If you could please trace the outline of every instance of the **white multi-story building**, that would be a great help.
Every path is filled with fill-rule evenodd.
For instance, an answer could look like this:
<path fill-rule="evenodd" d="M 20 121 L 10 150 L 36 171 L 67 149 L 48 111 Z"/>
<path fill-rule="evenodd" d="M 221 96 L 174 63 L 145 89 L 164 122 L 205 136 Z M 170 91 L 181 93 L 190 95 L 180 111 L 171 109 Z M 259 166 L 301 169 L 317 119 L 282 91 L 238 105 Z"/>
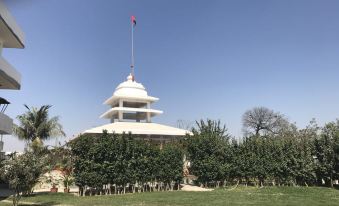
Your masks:
<path fill-rule="evenodd" d="M 2 57 L 2 50 L 5 48 L 24 48 L 24 34 L 18 25 L 5 6 L 1 0 L 0 2 L 0 89 L 4 89 L 19 90 L 21 86 L 21 76 L 19 72 L 9 63 Z M 4 154 L 3 149 L 3 145 L 2 136 L 11 134 L 13 125 L 13 119 L 6 115 L 5 113 L 7 106 L 10 103 L 5 98 L 0 96 L 0 138 L 1 136 L 0 145 L 0 158 L 3 158 Z"/>

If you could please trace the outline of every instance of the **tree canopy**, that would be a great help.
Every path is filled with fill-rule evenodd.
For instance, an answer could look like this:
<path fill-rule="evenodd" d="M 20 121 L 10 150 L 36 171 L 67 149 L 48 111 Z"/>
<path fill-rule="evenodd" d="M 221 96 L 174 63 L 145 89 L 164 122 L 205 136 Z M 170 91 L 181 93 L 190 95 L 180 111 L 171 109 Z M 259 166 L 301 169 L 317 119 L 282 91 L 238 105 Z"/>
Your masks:
<path fill-rule="evenodd" d="M 260 134 L 264 135 L 269 134 L 276 134 L 280 132 L 285 128 L 288 126 L 288 122 L 286 118 L 281 114 L 265 107 L 255 107 L 250 110 L 246 111 L 243 115 L 242 119 L 244 131 L 249 134 L 259 135 Z"/>

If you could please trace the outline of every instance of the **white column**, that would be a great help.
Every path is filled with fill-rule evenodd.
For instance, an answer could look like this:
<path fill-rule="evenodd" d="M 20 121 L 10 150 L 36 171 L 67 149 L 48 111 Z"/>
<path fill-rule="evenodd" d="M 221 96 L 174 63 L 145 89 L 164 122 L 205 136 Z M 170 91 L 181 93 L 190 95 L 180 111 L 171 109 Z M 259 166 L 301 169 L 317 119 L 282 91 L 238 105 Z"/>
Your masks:
<path fill-rule="evenodd" d="M 163 136 L 160 136 L 160 149 L 163 149 Z"/>
<path fill-rule="evenodd" d="M 146 114 L 147 115 L 146 120 L 147 123 L 150 123 L 151 121 L 151 115 L 148 111 Z M 150 109 L 150 102 L 147 102 L 147 109 Z"/>
<path fill-rule="evenodd" d="M 2 55 L 3 43 L 4 42 L 0 41 L 0 55 Z"/>
<path fill-rule="evenodd" d="M 124 112 L 120 111 L 118 113 L 118 120 L 121 121 L 123 120 L 123 113 Z M 119 107 L 123 107 L 123 100 L 121 99 L 119 99 Z"/>

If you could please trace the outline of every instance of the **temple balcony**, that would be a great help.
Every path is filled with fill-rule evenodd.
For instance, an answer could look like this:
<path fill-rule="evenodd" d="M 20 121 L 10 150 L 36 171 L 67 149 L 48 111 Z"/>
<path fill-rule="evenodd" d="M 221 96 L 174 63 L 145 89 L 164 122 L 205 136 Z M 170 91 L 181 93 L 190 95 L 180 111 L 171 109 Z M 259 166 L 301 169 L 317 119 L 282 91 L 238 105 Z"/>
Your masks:
<path fill-rule="evenodd" d="M 112 108 L 100 116 L 100 118 L 104 118 L 111 119 L 112 117 L 116 117 L 119 113 L 119 112 L 126 113 L 133 113 L 137 114 L 142 115 L 141 113 L 149 113 L 151 116 L 152 117 L 156 115 L 162 114 L 163 112 L 159 110 L 152 109 L 140 108 L 135 108 L 119 107 L 116 107 Z M 130 119 L 129 117 L 128 119 Z"/>

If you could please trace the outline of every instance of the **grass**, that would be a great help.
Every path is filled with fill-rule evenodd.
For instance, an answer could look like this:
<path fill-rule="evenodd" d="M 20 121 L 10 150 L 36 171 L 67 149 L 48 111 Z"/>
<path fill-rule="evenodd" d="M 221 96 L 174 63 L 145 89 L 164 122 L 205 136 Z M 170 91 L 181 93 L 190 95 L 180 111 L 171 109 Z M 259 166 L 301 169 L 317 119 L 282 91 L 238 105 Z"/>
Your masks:
<path fill-rule="evenodd" d="M 220 189 L 210 192 L 186 192 L 182 191 L 145 193 L 133 194 L 105 196 L 77 197 L 70 194 L 56 193 L 37 194 L 37 195 L 29 197 L 24 197 L 20 200 L 26 204 L 19 204 L 22 205 L 29 205 L 25 203 L 34 203 L 34 205 L 44 205 L 48 206 L 57 205 L 72 205 L 76 206 L 85 205 L 94 205 L 98 206 L 105 205 L 110 205 L 141 206 L 170 206 L 175 205 L 184 206 L 195 205 L 193 206 L 214 205 L 216 206 L 221 205 L 252 205 L 250 206 L 258 205 L 263 206 L 270 205 L 281 206 L 294 205 L 298 206 L 335 205 L 339 205 L 339 190 L 327 188 L 315 187 L 268 187 L 262 188 L 246 187 L 240 187 L 234 190 Z M 11 203 L 0 201 L 0 205 L 11 205 Z"/>

